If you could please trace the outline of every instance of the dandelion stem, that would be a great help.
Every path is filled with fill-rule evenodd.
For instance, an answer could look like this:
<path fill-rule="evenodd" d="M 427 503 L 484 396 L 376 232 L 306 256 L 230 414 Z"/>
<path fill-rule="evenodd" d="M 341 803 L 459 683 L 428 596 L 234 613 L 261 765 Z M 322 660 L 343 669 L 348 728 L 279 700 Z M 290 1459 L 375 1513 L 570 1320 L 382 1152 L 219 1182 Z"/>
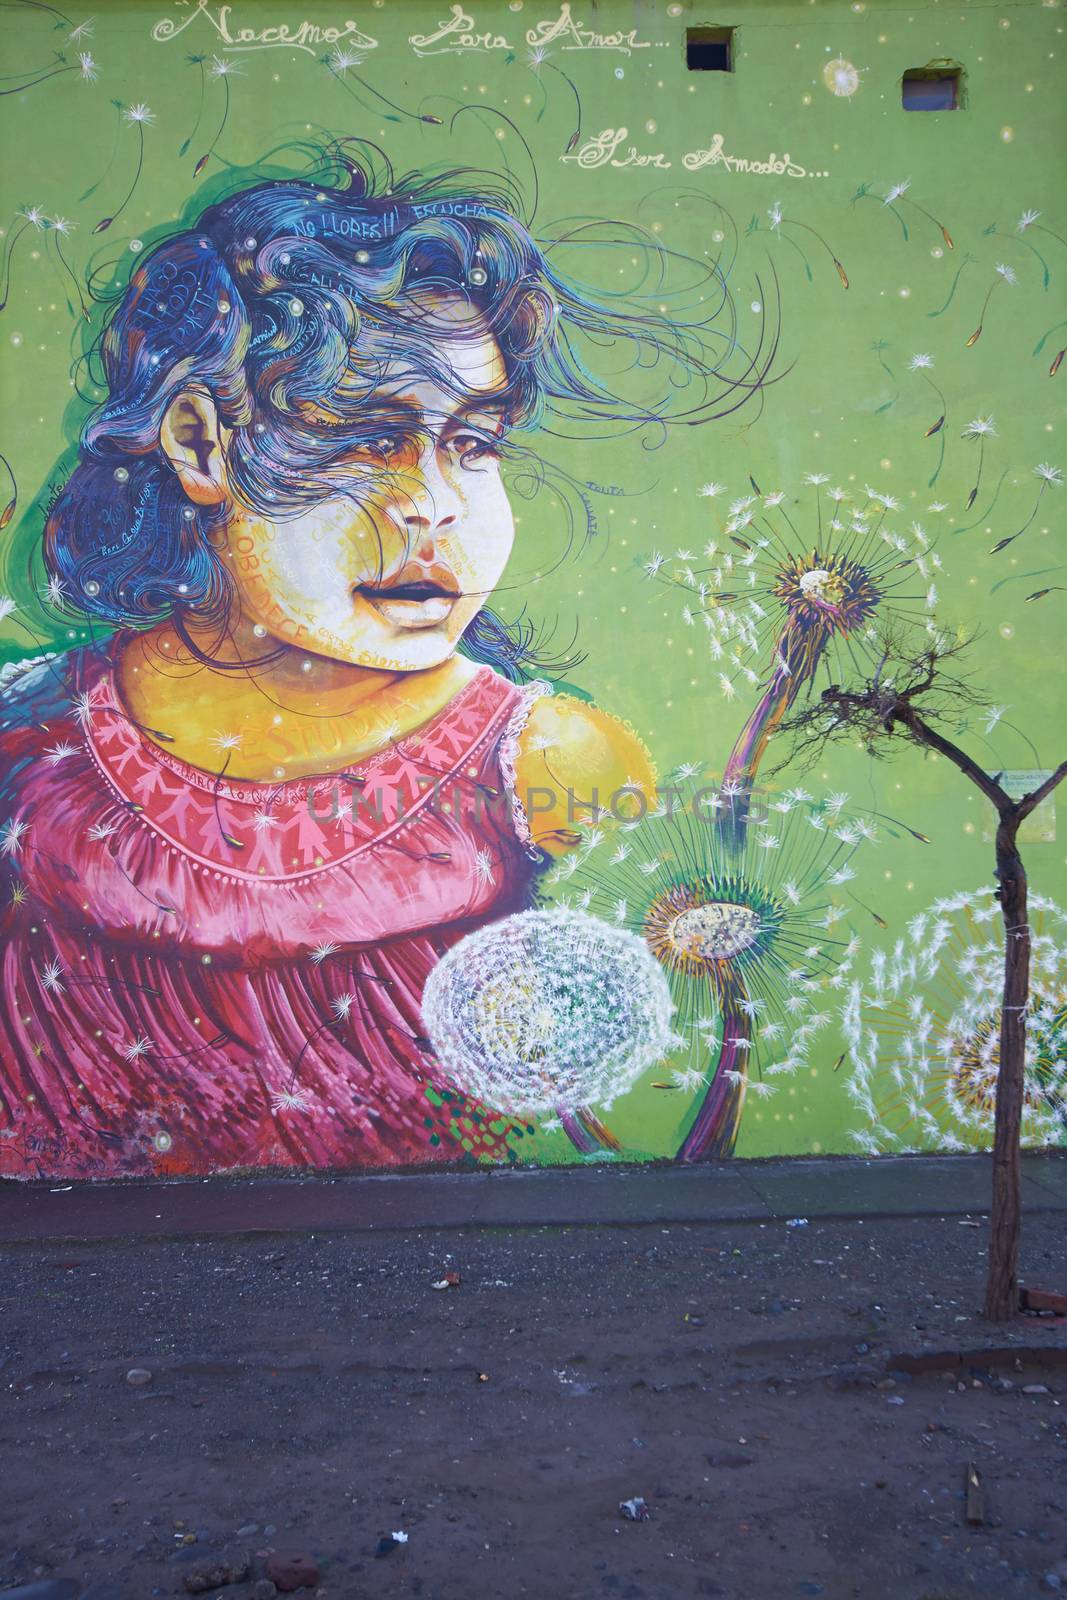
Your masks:
<path fill-rule="evenodd" d="M 722 1040 L 717 1067 L 679 1151 L 678 1160 L 686 1163 L 723 1158 L 732 1154 L 738 1134 L 745 1096 L 748 1046 L 752 1043 L 752 1023 L 742 1006 L 748 997 L 743 983 L 734 975 L 723 983 L 720 1001 Z"/>

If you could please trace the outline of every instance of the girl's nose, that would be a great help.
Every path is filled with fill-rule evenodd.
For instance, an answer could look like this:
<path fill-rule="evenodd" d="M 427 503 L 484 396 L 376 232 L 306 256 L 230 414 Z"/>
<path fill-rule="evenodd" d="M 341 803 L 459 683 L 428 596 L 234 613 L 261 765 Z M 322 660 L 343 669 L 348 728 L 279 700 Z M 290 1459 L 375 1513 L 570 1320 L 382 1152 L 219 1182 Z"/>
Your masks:
<path fill-rule="evenodd" d="M 461 508 L 461 500 L 449 478 L 442 472 L 437 459 L 436 445 L 431 444 L 423 454 L 418 465 L 404 482 L 401 493 L 403 520 L 414 552 L 419 559 L 432 559 L 437 536 L 456 524 Z"/>

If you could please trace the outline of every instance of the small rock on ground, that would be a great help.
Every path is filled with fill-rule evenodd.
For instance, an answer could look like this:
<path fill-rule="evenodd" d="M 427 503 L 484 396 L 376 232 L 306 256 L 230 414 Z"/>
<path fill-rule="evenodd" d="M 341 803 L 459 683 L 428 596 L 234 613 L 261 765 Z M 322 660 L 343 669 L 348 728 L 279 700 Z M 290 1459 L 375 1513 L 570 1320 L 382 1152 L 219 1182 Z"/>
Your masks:
<path fill-rule="evenodd" d="M 184 1586 L 187 1592 L 194 1594 L 206 1593 L 223 1586 L 244 1582 L 250 1574 L 250 1560 L 246 1555 L 230 1557 L 216 1558 L 201 1562 L 189 1570 L 184 1576 Z"/>
<path fill-rule="evenodd" d="M 319 1583 L 319 1571 L 315 1559 L 306 1553 L 278 1551 L 271 1554 L 265 1564 L 266 1575 L 283 1594 L 303 1588 L 313 1588 Z"/>

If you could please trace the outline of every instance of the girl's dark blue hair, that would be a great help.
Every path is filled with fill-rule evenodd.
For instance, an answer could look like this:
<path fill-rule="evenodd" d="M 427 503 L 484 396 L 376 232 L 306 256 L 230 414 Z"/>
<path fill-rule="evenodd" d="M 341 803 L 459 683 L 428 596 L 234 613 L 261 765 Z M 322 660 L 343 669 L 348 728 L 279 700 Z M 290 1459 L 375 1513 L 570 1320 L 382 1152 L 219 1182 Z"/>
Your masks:
<path fill-rule="evenodd" d="M 508 193 L 459 170 L 427 178 L 374 177 L 369 167 L 347 162 L 326 184 L 294 179 L 256 183 L 206 208 L 196 225 L 157 245 L 136 267 L 103 332 L 98 350 L 108 394 L 82 430 L 80 460 L 46 520 L 45 561 L 69 605 L 107 626 L 145 626 L 166 618 L 224 623 L 233 600 L 231 581 L 209 535 L 226 514 L 191 504 L 159 446 L 160 423 L 174 398 L 190 385 L 208 390 L 230 435 L 226 465 L 232 489 L 250 506 L 277 519 L 334 492 L 359 493 L 359 476 L 345 475 L 345 461 L 383 431 L 373 403 L 385 352 L 447 387 L 450 369 L 440 321 L 413 314 L 421 295 L 464 296 L 501 348 L 508 378 L 504 401 L 509 425 L 577 435 L 698 422 L 734 410 L 761 387 L 773 349 L 746 356 L 739 351 L 727 287 L 713 267 L 686 261 L 684 298 L 695 308 L 687 317 L 666 283 L 674 257 L 637 229 L 585 223 L 545 243 L 536 242 Z M 535 629 L 511 631 L 484 610 L 467 632 L 466 651 L 519 678 L 534 651 Z M 584 260 L 608 266 L 644 255 L 643 285 L 623 298 L 566 278 L 558 264 L 570 245 L 580 246 Z"/>

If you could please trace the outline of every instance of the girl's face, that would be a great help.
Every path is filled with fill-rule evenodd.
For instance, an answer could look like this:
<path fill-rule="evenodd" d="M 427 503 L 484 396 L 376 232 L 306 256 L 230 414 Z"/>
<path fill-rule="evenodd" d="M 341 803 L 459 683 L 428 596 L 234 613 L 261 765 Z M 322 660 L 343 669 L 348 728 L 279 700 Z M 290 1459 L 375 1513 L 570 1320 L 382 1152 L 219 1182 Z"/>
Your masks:
<path fill-rule="evenodd" d="M 512 547 L 514 524 L 493 439 L 502 435 L 506 371 L 499 347 L 463 303 L 441 302 L 433 315 L 450 324 L 441 359 L 451 371 L 446 389 L 397 362 L 385 362 L 376 398 L 390 418 L 380 439 L 351 458 L 366 478 L 356 497 L 333 495 L 303 512 L 275 521 L 238 503 L 225 531 L 222 550 L 235 582 L 244 621 L 281 643 L 340 661 L 393 671 L 411 671 L 437 666 L 449 656 L 503 574 Z"/>

